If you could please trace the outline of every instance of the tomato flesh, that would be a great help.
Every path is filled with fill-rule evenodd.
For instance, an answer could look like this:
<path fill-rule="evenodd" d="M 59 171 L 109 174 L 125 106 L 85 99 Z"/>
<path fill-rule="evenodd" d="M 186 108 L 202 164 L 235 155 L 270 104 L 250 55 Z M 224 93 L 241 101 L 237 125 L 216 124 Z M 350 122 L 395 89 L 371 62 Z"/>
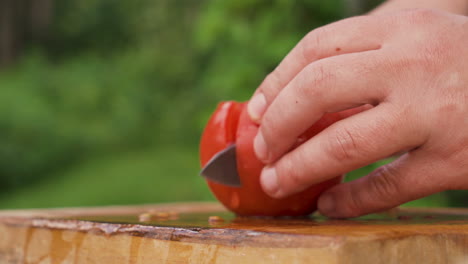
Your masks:
<path fill-rule="evenodd" d="M 256 156 L 253 149 L 253 140 L 260 127 L 250 119 L 246 109 L 246 104 L 229 101 L 220 104 L 208 122 L 202 137 L 200 147 L 200 158 L 202 167 L 217 153 L 233 143 L 237 143 L 236 154 L 238 171 L 242 185 L 241 187 L 233 187 L 220 184 L 207 180 L 208 185 L 215 196 L 225 207 L 239 215 L 248 216 L 298 216 L 307 215 L 317 210 L 317 201 L 320 194 L 325 190 L 341 182 L 343 177 L 339 176 L 312 186 L 300 193 L 281 199 L 270 198 L 263 190 L 260 184 L 260 174 L 264 165 Z M 303 135 L 298 138 L 298 142 L 295 147 L 307 140 L 335 122 L 349 115 L 340 113 L 325 114 L 326 115 L 306 131 Z"/>

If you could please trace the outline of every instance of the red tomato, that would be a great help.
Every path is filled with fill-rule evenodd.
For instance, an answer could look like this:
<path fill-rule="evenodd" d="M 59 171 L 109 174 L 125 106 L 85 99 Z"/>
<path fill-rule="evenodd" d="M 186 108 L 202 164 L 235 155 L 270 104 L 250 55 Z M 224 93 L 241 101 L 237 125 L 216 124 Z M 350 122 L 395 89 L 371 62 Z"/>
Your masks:
<path fill-rule="evenodd" d="M 231 144 L 235 143 L 236 139 L 237 129 L 239 117 L 241 112 L 244 107 L 243 103 L 229 101 L 220 103 L 210 118 L 202 135 L 200 146 L 200 156 L 201 166 L 204 167 L 207 162 L 218 152 L 224 149 Z M 236 199 L 237 196 L 233 193 L 237 188 L 232 187 L 220 184 L 207 180 L 208 185 L 213 193 L 219 201 L 225 205 L 228 209 L 232 210 L 230 204 L 236 204 L 236 201 L 230 199 Z"/>
<path fill-rule="evenodd" d="M 296 216 L 307 215 L 317 210 L 317 201 L 320 194 L 325 190 L 341 182 L 342 175 L 313 186 L 297 194 L 281 199 L 275 199 L 270 197 L 262 190 L 259 179 L 264 164 L 256 158 L 253 148 L 253 140 L 259 128 L 248 116 L 245 103 L 239 103 L 230 101 L 219 104 L 217 109 L 209 120 L 201 139 L 200 150 L 201 165 L 204 166 L 211 158 L 215 154 L 233 143 L 237 143 L 237 166 L 242 185 L 241 187 L 230 187 L 207 180 L 209 187 L 218 200 L 227 208 L 239 215 L 248 216 Z M 298 145 L 315 135 L 333 123 L 351 114 L 334 113 L 326 115 L 303 134 L 298 140 Z"/>
<path fill-rule="evenodd" d="M 220 103 L 210 118 L 202 135 L 200 146 L 200 158 L 202 166 L 203 166 L 217 153 L 236 141 L 236 136 L 239 117 L 244 105 L 245 104 L 231 101 L 229 101 Z"/>

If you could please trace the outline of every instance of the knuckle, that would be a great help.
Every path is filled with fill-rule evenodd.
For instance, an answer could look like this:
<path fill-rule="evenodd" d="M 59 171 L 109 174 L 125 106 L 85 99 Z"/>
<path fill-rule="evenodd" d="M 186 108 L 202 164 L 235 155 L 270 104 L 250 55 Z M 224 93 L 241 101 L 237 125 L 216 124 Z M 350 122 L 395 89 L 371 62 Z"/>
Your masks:
<path fill-rule="evenodd" d="M 387 165 L 379 168 L 367 177 L 371 177 L 366 182 L 366 186 L 359 186 L 357 185 L 352 188 L 349 188 L 349 192 L 345 199 L 339 206 L 339 211 L 343 213 L 346 217 L 355 217 L 377 210 L 382 210 L 390 207 L 394 204 L 398 204 L 399 197 L 397 195 L 402 192 L 402 184 L 400 184 L 401 177 L 399 177 L 399 173 L 396 168 Z"/>
<path fill-rule="evenodd" d="M 333 71 L 331 71 L 323 64 L 317 64 L 315 65 L 311 65 L 310 70 L 311 74 L 309 75 L 311 79 L 310 82 L 311 86 L 316 87 L 321 87 L 327 84 L 332 80 L 333 76 L 331 73 Z"/>
<path fill-rule="evenodd" d="M 416 9 L 410 10 L 407 13 L 408 18 L 412 23 L 419 24 L 425 24 L 433 20 L 437 17 L 437 12 L 433 10 L 424 8 L 420 8 Z"/>
<path fill-rule="evenodd" d="M 320 40 L 322 37 L 324 33 L 324 29 L 322 28 L 318 28 L 308 33 L 304 38 L 302 44 L 302 55 L 305 61 L 307 62 L 311 62 L 316 60 L 319 59 L 318 48 L 319 46 L 320 48 Z"/>
<path fill-rule="evenodd" d="M 271 102 L 276 96 L 282 88 L 283 86 L 278 70 L 275 69 L 275 70 L 268 74 L 266 78 L 264 80 L 261 86 L 261 89 L 263 93 L 266 98 L 267 102 Z"/>
<path fill-rule="evenodd" d="M 363 207 L 364 209 L 366 205 L 364 202 L 362 198 L 362 192 L 357 192 L 359 191 L 355 188 L 351 188 L 350 191 L 349 199 L 341 204 L 342 204 L 342 208 L 340 208 L 340 212 L 341 211 L 348 217 L 355 217 L 361 215 L 363 212 Z"/>
<path fill-rule="evenodd" d="M 276 132 L 278 131 L 276 128 L 277 120 L 276 116 L 267 111 L 263 117 L 262 116 L 261 125 L 261 131 L 265 141 L 268 144 L 272 139 L 276 138 Z"/>
<path fill-rule="evenodd" d="M 296 189 L 304 184 L 304 179 L 298 168 L 297 163 L 290 159 L 285 157 L 277 163 L 276 167 L 279 183 L 283 188 L 290 190 Z"/>
<path fill-rule="evenodd" d="M 436 36 L 429 36 L 427 43 L 420 52 L 420 56 L 417 57 L 416 66 L 421 70 L 425 72 L 431 73 L 432 76 L 440 76 L 440 68 L 444 66 L 440 64 L 446 61 L 454 59 L 453 50 L 457 49 L 454 43 L 445 37 L 441 37 L 442 35 Z"/>
<path fill-rule="evenodd" d="M 448 167 L 457 169 L 460 171 L 468 171 L 468 153 L 466 153 L 466 150 L 468 150 L 468 146 L 466 144 L 462 143 L 457 148 L 459 149 L 457 150 L 451 151 L 447 153 L 445 160 L 449 165 L 448 166 Z M 444 161 L 444 157 L 440 157 L 442 158 L 440 160 Z"/>
<path fill-rule="evenodd" d="M 368 194 L 371 196 L 370 199 L 374 199 L 378 198 L 379 200 L 384 199 L 395 198 L 395 194 L 399 193 L 401 187 L 399 183 L 401 177 L 399 177 L 399 173 L 397 169 L 390 165 L 386 165 L 379 168 L 370 175 L 370 179 L 369 183 L 370 185 L 368 189 Z"/>
<path fill-rule="evenodd" d="M 435 22 L 435 21 L 440 14 L 437 11 L 425 8 L 415 8 L 411 9 L 407 9 L 400 12 L 396 13 L 390 17 L 393 22 L 398 25 L 402 25 L 402 23 L 407 27 L 408 25 L 415 26 L 424 26 Z"/>
<path fill-rule="evenodd" d="M 357 141 L 356 136 L 350 129 L 346 128 L 341 128 L 343 129 L 336 130 L 329 135 L 328 144 L 328 154 L 332 156 L 335 160 L 339 161 L 348 160 L 352 160 L 359 156 L 361 152 L 360 146 Z"/>
<path fill-rule="evenodd" d="M 432 163 L 427 166 L 427 173 L 425 173 L 425 178 L 431 178 L 432 181 L 437 183 L 441 190 L 454 189 L 462 189 L 468 187 L 468 178 L 464 175 L 468 175 L 468 136 L 458 136 L 461 138 L 449 144 L 443 143 L 443 146 L 438 145 L 436 153 L 430 158 L 437 159 L 438 163 Z M 437 177 L 433 172 L 442 170 L 439 168 L 444 168 L 444 170 L 449 177 L 445 178 Z M 448 138 L 447 140 L 442 140 L 442 142 L 451 142 Z"/>
<path fill-rule="evenodd" d="M 320 63 L 316 65 L 311 65 L 307 66 L 303 73 L 299 75 L 295 84 L 296 93 L 299 98 L 313 98 L 319 102 L 323 100 L 326 93 L 325 92 L 332 82 L 334 78 L 330 70 L 329 72 L 324 65 Z"/>
<path fill-rule="evenodd" d="M 282 116 L 281 109 L 275 108 L 273 109 L 269 109 L 264 116 L 261 121 L 261 131 L 265 141 L 269 153 L 272 159 L 276 159 L 281 154 L 284 147 L 287 143 L 287 139 L 290 138 L 288 127 L 284 125 L 285 117 Z"/>

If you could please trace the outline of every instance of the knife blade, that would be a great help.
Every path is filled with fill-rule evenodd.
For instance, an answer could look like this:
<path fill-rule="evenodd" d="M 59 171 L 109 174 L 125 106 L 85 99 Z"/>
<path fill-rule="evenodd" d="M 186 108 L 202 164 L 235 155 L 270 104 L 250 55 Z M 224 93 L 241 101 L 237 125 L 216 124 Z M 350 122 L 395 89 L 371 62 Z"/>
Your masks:
<path fill-rule="evenodd" d="M 225 185 L 235 187 L 240 187 L 241 183 L 239 175 L 237 169 L 236 148 L 236 144 L 232 144 L 219 152 L 212 157 L 201 171 L 200 175 L 214 182 Z"/>

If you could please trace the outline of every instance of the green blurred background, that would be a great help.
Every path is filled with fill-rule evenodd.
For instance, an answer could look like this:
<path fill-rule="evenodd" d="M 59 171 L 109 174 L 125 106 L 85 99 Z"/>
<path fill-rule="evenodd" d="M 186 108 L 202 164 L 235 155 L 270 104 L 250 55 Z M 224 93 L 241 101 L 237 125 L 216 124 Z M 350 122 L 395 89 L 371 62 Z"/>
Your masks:
<path fill-rule="evenodd" d="M 214 200 L 203 180 L 198 174 L 198 141 L 205 122 L 218 102 L 224 100 L 247 100 L 263 78 L 307 32 L 317 27 L 344 17 L 364 12 L 380 2 L 369 0 L 198 0 L 0 0 L 0 208 L 84 206 Z M 409 204 L 420 206 L 462 206 L 467 196 L 463 191 L 435 195 Z M 377 166 L 376 164 L 352 173 L 349 179 L 364 175 Z"/>

